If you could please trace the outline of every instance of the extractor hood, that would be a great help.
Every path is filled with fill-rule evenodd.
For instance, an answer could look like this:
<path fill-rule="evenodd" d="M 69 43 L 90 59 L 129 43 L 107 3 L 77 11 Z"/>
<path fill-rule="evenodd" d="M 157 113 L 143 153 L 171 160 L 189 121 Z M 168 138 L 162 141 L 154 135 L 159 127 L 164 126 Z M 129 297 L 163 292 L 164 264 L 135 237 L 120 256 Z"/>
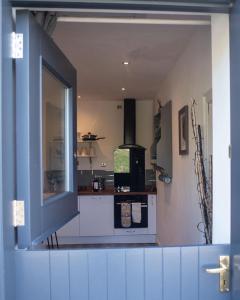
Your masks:
<path fill-rule="evenodd" d="M 124 144 L 118 147 L 121 149 L 130 148 L 139 148 L 143 149 L 145 148 L 141 146 L 136 144 L 136 99 L 131 98 L 128 98 L 124 99 Z"/>

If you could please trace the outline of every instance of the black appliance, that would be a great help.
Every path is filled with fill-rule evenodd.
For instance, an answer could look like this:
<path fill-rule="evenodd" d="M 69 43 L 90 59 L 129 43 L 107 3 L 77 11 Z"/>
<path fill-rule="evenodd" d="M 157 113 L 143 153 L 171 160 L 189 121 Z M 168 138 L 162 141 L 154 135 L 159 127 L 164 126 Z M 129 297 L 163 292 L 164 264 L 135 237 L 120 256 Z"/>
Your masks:
<path fill-rule="evenodd" d="M 126 228 L 124 229 L 131 228 L 147 228 L 148 226 L 148 202 L 147 195 L 115 195 L 114 198 L 114 228 L 118 229 L 121 228 Z M 135 222 L 133 212 L 133 205 L 134 203 L 140 206 L 141 207 L 140 212 L 140 216 L 138 211 L 138 218 L 140 219 Z M 129 212 L 125 213 L 123 209 L 123 205 L 127 206 Z M 129 222 L 125 222 L 125 221 L 129 216 Z"/>
<path fill-rule="evenodd" d="M 114 154 L 114 185 L 116 189 L 123 186 L 129 186 L 131 191 L 145 191 L 145 148 L 141 146 L 136 144 L 136 99 L 124 99 L 124 144 L 117 149 Z"/>

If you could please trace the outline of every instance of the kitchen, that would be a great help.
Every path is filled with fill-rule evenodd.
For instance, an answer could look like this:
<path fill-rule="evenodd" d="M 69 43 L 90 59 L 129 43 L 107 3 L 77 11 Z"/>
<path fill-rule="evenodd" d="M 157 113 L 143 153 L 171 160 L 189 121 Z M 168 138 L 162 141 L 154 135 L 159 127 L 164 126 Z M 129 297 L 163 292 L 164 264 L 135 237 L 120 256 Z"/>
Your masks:
<path fill-rule="evenodd" d="M 120 122 L 116 124 L 119 137 L 115 138 L 117 143 L 121 137 L 124 137 L 121 144 L 118 148 L 107 140 L 112 138 L 111 133 L 107 130 L 106 138 L 98 137 L 90 133 L 82 136 L 80 132 L 78 132 L 79 139 L 78 144 L 78 198 L 80 215 L 78 216 L 58 231 L 58 237 L 60 244 L 69 244 L 136 243 L 156 243 L 156 191 L 155 174 L 150 163 L 150 158 L 146 154 L 150 154 L 150 145 L 146 145 L 146 142 L 151 142 L 153 134 L 149 134 L 144 137 L 141 133 L 142 141 L 145 137 L 145 145 L 147 146 L 148 151 L 142 146 L 136 145 L 136 121 L 140 121 L 136 113 L 136 106 L 138 106 L 137 112 L 141 112 L 141 106 L 145 107 L 145 120 L 149 119 L 146 117 L 147 107 L 149 112 L 150 122 L 149 126 L 152 130 L 151 118 L 153 114 L 153 101 L 139 101 L 140 105 L 135 99 L 125 99 L 122 104 L 108 103 L 108 112 L 111 108 L 115 110 L 114 117 L 118 116 Z M 85 117 L 84 120 L 79 114 L 79 120 L 82 120 L 83 126 L 90 126 L 86 119 L 87 117 L 96 124 L 94 111 L 90 116 L 80 104 L 79 109 Z M 105 113 L 99 111 L 97 119 L 104 124 L 104 117 Z M 108 149 L 104 151 L 103 144 L 108 144 L 110 155 L 106 158 L 106 153 Z M 100 132 L 104 130 L 104 126 L 101 126 Z M 112 135 L 117 133 L 112 131 Z M 104 103 L 100 103 L 102 107 Z"/>
<path fill-rule="evenodd" d="M 30 53 L 24 53 L 24 58 L 16 61 L 18 74 L 16 95 L 17 95 L 17 109 L 14 111 L 11 96 L 8 96 L 9 101 L 4 101 L 3 114 L 5 115 L 4 133 L 7 127 L 7 137 L 2 144 L 3 152 L 4 182 L 6 189 L 3 190 L 4 210 L 3 230 L 5 239 L 2 247 L 7 248 L 4 254 L 4 270 L 6 270 L 7 296 L 11 290 L 13 295 L 11 299 L 33 299 L 38 296 L 39 299 L 59 299 L 78 298 L 88 299 L 149 299 L 153 297 L 159 298 L 164 297 L 176 299 L 218 298 L 216 295 L 216 285 L 211 289 L 204 278 L 209 275 L 203 274 L 204 264 L 218 264 L 217 255 L 223 253 L 223 247 L 191 247 L 191 250 L 196 252 L 196 269 L 191 256 L 189 257 L 189 247 L 156 247 L 153 249 L 31 251 L 31 246 L 41 242 L 69 221 L 72 211 L 77 213 L 76 209 L 69 211 L 56 194 L 57 207 L 52 205 L 51 195 L 46 195 L 46 191 L 42 189 L 44 183 L 38 174 L 43 175 L 43 164 L 38 163 L 41 153 L 38 140 L 42 143 L 41 128 L 33 131 L 31 126 L 43 124 L 35 117 L 41 114 L 35 109 L 35 102 L 40 103 L 38 94 L 41 90 L 35 88 L 35 84 L 39 84 L 36 76 L 39 76 L 36 60 L 29 59 L 29 55 L 40 48 L 31 49 Z M 217 49 L 221 49 L 221 54 L 225 53 L 229 58 L 228 47 L 223 46 L 228 44 L 228 16 L 211 15 L 212 63 L 206 58 L 203 38 L 195 31 L 190 42 L 184 41 L 185 46 L 174 61 L 174 66 L 167 71 L 158 86 L 159 94 L 154 98 L 154 116 L 158 111 L 157 99 L 161 99 L 163 107 L 170 98 L 172 100 L 173 171 L 170 184 L 165 185 L 161 182 L 157 173 L 157 234 L 162 240 L 159 245 L 169 245 L 169 238 L 177 238 L 173 236 L 173 230 L 179 235 L 179 239 L 174 241 L 175 245 L 191 243 L 190 238 L 186 241 L 185 236 L 190 236 L 189 231 L 181 229 L 184 222 L 192 216 L 193 201 L 185 205 L 184 199 L 196 199 L 189 193 L 192 182 L 191 177 L 195 178 L 193 172 L 188 176 L 189 167 L 192 168 L 193 151 L 191 146 L 192 136 L 190 136 L 189 155 L 187 152 L 186 134 L 177 135 L 178 114 L 187 104 L 190 108 L 191 103 L 189 99 L 192 97 L 199 101 L 203 97 L 211 103 L 211 70 L 212 70 L 212 96 L 214 101 L 214 194 L 215 203 L 222 203 L 222 198 L 227 202 L 229 168 L 226 168 L 226 156 L 220 154 L 229 146 L 228 138 L 226 139 L 226 131 L 221 128 L 221 117 L 219 119 L 216 116 L 225 116 L 226 123 L 223 125 L 228 128 L 228 107 L 230 103 L 228 93 L 228 68 L 217 68 L 222 65 Z M 16 228 L 10 228 L 12 211 L 11 199 L 23 199 L 26 206 L 26 226 L 17 228 L 18 233 L 16 234 Z M 65 197 L 74 191 L 71 179 L 68 179 L 65 191 L 58 182 L 62 180 L 61 171 L 59 176 L 52 178 L 52 192 L 58 188 Z M 3 66 L 5 90 L 13 91 L 11 76 L 14 74 L 7 72 L 12 66 L 12 60 Z M 20 143 L 8 146 L 13 141 L 11 132 L 17 135 L 10 124 L 12 120 L 10 114 L 18 114 L 17 133 L 21 133 Z M 102 133 L 92 127 L 86 130 L 77 129 L 73 132 L 80 132 L 80 138 L 89 131 L 101 137 L 107 137 L 99 143 L 107 140 L 108 134 L 106 131 Z M 38 38 L 42 42 L 42 36 L 31 36 L 35 28 L 34 21 L 28 28 L 31 29 L 30 45 L 38 45 Z M 71 152 L 70 168 L 74 156 L 85 154 L 75 149 L 70 140 Z M 219 175 L 224 177 L 224 190 L 219 198 Z M 136 93 L 122 95 L 121 100 L 126 98 L 136 98 L 138 102 L 140 98 Z M 185 151 L 185 156 L 178 154 L 178 137 L 183 136 L 183 142 L 180 143 L 181 151 Z M 62 139 L 57 132 L 52 142 L 61 146 Z M 28 60 L 30 66 L 25 64 L 25 72 L 19 74 L 19 65 Z M 22 119 L 28 132 L 19 130 L 19 119 Z M 19 79 L 19 76 L 28 75 L 27 85 L 19 85 L 19 83 L 25 83 Z M 218 240 L 215 232 L 215 242 L 222 243 L 226 232 L 221 231 L 221 239 Z M 77 99 L 77 95 L 85 99 L 81 88 L 78 93 L 73 93 L 73 99 Z M 22 96 L 21 90 L 31 91 L 30 98 Z M 28 236 L 22 243 L 21 235 L 26 227 Z M 12 193 L 8 192 L 17 188 L 17 198 L 11 197 Z M 6 18 L 9 31 L 2 31 L 9 34 L 12 28 Z M 224 215 L 214 210 L 216 226 L 216 217 Z M 47 42 L 48 53 L 52 51 L 51 43 Z M 127 85 L 118 81 L 119 90 Z M 47 196 L 41 207 L 35 206 Z M 228 219 L 224 218 L 224 228 L 228 227 Z M 236 201 L 232 201 L 232 211 L 236 208 Z M 59 71 L 58 66 L 53 65 L 59 74 L 66 74 Z M 187 286 L 196 287 L 194 293 Z M 29 50 L 29 32 L 26 35 Z M 219 39 L 222 41 L 221 47 L 217 47 Z M 15 156 L 13 164 L 11 159 L 17 153 L 18 161 Z M 170 213 L 177 212 L 175 219 Z M 235 107 L 235 98 L 230 102 Z M 101 158 L 101 162 L 106 163 L 106 168 L 109 164 Z M 116 147 L 123 143 L 123 137 Z M 233 158 L 235 158 L 235 146 L 233 149 Z M 233 217 L 230 220 L 233 224 L 236 218 Z M 144 86 L 139 81 L 138 88 Z M 68 89 L 75 85 L 67 84 Z M 11 168 L 17 162 L 17 168 Z M 67 201 L 69 207 L 73 201 Z M 236 116 L 233 115 L 233 121 L 236 121 Z M 81 157 L 78 160 L 89 160 Z M 73 57 L 69 59 L 75 64 Z M 45 58 L 50 58 L 44 52 Z M 12 146 L 18 146 L 12 151 Z M 176 230 L 177 223 L 180 231 Z M 57 152 L 61 158 L 61 151 Z M 233 185 L 237 185 L 233 178 Z M 76 193 L 75 193 L 75 207 L 76 207 Z M 217 133 L 220 132 L 221 140 Z M 231 44 L 236 40 L 232 39 Z M 24 32 L 24 41 L 25 41 L 25 32 Z"/>
<path fill-rule="evenodd" d="M 204 129 L 205 124 L 204 99 L 211 102 L 211 42 L 208 21 L 204 18 L 191 25 L 167 25 L 158 26 L 154 25 L 114 24 L 110 27 L 106 24 L 76 22 L 60 16 L 52 36 L 54 40 L 78 69 L 77 114 L 77 162 L 78 206 L 79 214 L 56 233 L 60 245 L 84 245 L 141 244 L 167 244 L 176 243 L 180 232 L 186 235 L 184 243 L 205 243 L 201 230 L 197 226 L 201 219 L 192 158 L 194 154 L 194 143 L 189 136 L 189 155 L 180 155 L 178 148 L 178 113 L 184 105 L 189 107 L 188 128 L 187 136 L 192 134 L 190 115 L 191 97 L 196 97 L 197 105 L 197 116 Z M 183 81 L 179 72 L 175 86 L 182 85 L 181 99 L 176 94 L 178 88 L 169 89 L 168 85 L 172 74 L 178 69 L 184 70 L 185 65 L 191 51 L 192 68 L 189 64 L 185 72 L 185 77 L 197 76 L 199 84 L 189 90 L 188 82 Z M 181 169 L 186 175 L 185 179 L 180 175 L 174 164 L 176 159 L 182 163 Z M 176 200 L 167 194 L 171 190 L 176 191 L 183 190 Z M 211 143 L 210 138 L 205 151 L 211 156 Z M 183 216 L 185 221 L 179 223 L 177 214 Z M 210 136 L 211 126 L 203 134 Z M 148 34 L 150 25 L 152 34 Z M 166 209 L 171 209 L 165 216 Z M 174 231 L 170 236 L 167 231 Z M 172 90 L 176 95 L 171 96 Z M 159 40 L 154 37 L 159 36 Z"/>

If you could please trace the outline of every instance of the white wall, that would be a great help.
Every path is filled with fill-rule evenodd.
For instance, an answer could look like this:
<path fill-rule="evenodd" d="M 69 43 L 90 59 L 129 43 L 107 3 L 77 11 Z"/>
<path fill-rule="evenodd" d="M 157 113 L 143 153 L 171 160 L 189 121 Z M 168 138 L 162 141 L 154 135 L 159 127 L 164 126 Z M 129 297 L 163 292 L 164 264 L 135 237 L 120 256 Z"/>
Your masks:
<path fill-rule="evenodd" d="M 121 105 L 123 103 L 121 101 L 117 101 L 113 102 L 109 101 L 89 101 L 79 100 L 78 103 L 77 124 L 78 132 L 81 132 L 81 135 L 86 133 L 91 132 L 98 135 L 98 137 L 106 137 L 106 139 L 98 141 L 95 145 L 97 157 L 93 159 L 93 169 L 101 169 L 100 163 L 106 163 L 106 168 L 102 168 L 105 170 L 113 170 L 113 152 L 119 145 L 123 143 L 123 109 L 117 109 L 117 105 Z M 90 169 L 89 162 L 88 158 L 79 158 L 79 169 L 86 170 Z"/>
<path fill-rule="evenodd" d="M 98 141 L 95 146 L 97 157 L 93 159 L 93 169 L 113 170 L 113 152 L 119 145 L 123 144 L 123 101 L 85 101 L 81 99 L 78 102 L 77 125 L 78 131 L 84 134 L 90 131 L 91 132 L 98 135 L 99 137 L 103 136 L 107 139 Z M 141 145 L 147 148 L 146 155 L 146 167 L 150 169 L 150 155 L 149 151 L 153 138 L 153 101 L 149 100 L 144 101 L 137 101 L 136 106 L 136 142 Z M 79 158 L 79 169 L 84 170 L 88 170 L 90 167 L 88 158 Z M 100 166 L 102 162 L 107 164 L 104 169 Z M 122 109 L 117 109 L 118 104 L 122 106 Z"/>
<path fill-rule="evenodd" d="M 231 171 L 229 155 L 230 135 L 230 55 L 229 32 L 229 15 L 216 14 L 212 16 L 212 47 L 213 89 L 213 212 L 213 243 L 217 244 L 226 243 L 230 243 L 231 219 Z"/>
<path fill-rule="evenodd" d="M 190 109 L 191 97 L 194 97 L 198 101 L 197 112 L 198 121 L 201 125 L 203 121 L 202 110 L 202 98 L 211 87 L 212 82 L 211 73 L 211 33 L 209 28 L 205 30 L 195 33 L 184 51 L 177 61 L 173 68 L 162 83 L 160 88 L 159 97 L 164 103 L 171 99 L 172 101 L 172 125 L 173 135 L 172 139 L 173 147 L 173 177 L 171 185 L 166 185 L 158 181 L 157 187 L 158 191 L 158 219 L 157 223 L 158 233 L 158 238 L 161 244 L 167 244 L 171 245 L 182 244 L 198 244 L 203 242 L 202 234 L 197 229 L 197 225 L 201 220 L 198 198 L 196 187 L 196 177 L 194 171 L 193 159 L 194 155 L 194 146 L 190 115 L 189 116 L 189 156 L 179 156 L 178 139 L 178 111 L 185 105 L 189 105 L 189 113 Z"/>

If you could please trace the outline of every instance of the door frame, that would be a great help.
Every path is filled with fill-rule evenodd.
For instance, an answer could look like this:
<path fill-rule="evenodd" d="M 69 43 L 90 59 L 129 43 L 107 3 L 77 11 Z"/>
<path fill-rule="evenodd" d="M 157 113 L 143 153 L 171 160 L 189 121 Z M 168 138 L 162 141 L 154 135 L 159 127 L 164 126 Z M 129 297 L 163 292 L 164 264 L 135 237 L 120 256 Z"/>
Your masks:
<path fill-rule="evenodd" d="M 230 211 L 231 207 L 230 190 L 230 163 L 228 155 L 230 140 L 230 70 L 230 50 L 225 48 L 224 57 L 224 65 L 225 69 L 220 69 L 216 68 L 217 59 L 213 59 L 218 56 L 218 48 L 229 42 L 229 18 L 227 13 L 208 12 L 188 12 L 187 15 L 206 15 L 211 17 L 212 51 L 212 67 L 213 101 L 218 98 L 227 112 L 226 119 L 228 120 L 227 127 L 221 122 L 221 118 L 214 118 L 214 122 L 213 127 L 216 133 L 213 137 L 215 141 L 212 146 L 220 153 L 213 153 L 213 173 L 216 178 L 213 178 L 213 205 L 215 213 L 213 216 L 213 244 L 230 243 Z M 55 1 L 40 1 L 35 4 L 43 4 L 42 8 L 38 7 L 38 11 L 47 10 L 49 5 L 51 10 L 61 11 L 65 10 L 70 11 L 75 11 L 76 7 L 71 9 L 60 7 L 55 8 L 51 7 Z M 219 167 L 217 167 L 223 164 L 226 170 L 227 178 L 225 181 L 227 188 L 223 189 L 224 183 L 220 175 L 221 171 Z M 88 9 L 88 12 L 93 12 L 94 16 L 98 12 L 103 12 L 98 6 L 96 8 L 93 4 L 91 9 Z M 213 115 L 218 116 L 222 114 L 222 110 L 213 105 Z M 222 144 L 222 137 L 218 132 L 223 132 L 227 138 L 227 143 L 223 149 Z M 72 1 L 76 4 L 77 3 L 89 3 L 89 1 Z M 134 12 L 131 10 L 127 9 L 122 12 L 128 14 Z M 183 14 L 183 12 L 177 12 L 175 11 L 171 13 L 175 15 Z M 171 11 L 161 11 L 161 14 L 169 14 Z M 105 9 L 104 13 L 112 13 L 112 10 Z M 23 3 L 31 5 L 33 1 L 26 1 Z M 142 10 L 141 13 L 149 13 L 147 10 Z M 18 2 L 22 3 L 24 1 L 16 0 L 14 3 Z M 223 202 L 227 197 L 227 205 Z M 78 11 L 84 11 L 87 9 L 78 9 Z M 225 220 L 224 225 L 222 219 L 223 215 Z M 116 8 L 114 12 L 118 12 L 120 10 Z M 61 1 L 61 7 L 65 2 Z M 105 4 L 106 1 L 98 1 Z M 130 3 L 135 1 L 126 1 Z M 43 3 L 48 5 L 44 7 Z M 220 31 L 222 35 L 218 35 Z M 138 10 L 136 14 L 140 13 Z M 107 1 L 109 3 L 112 1 Z"/>
<path fill-rule="evenodd" d="M 3 222 L 0 222 L 0 299 L 3 300 L 5 292 L 4 289 L 4 249 L 3 244 L 4 246 L 3 229 Z M 0 2 L 0 55 L 0 64 L 2 65 L 3 60 L 2 57 L 2 5 L 3 7 L 2 0 Z M 2 70 L 0 73 L 0 123 L 0 127 L 2 130 L 2 99 L 3 101 L 2 92 Z M 2 143 L 0 143 L 0 171 L 1 169 L 0 176 L 0 192 L 1 190 L 2 191 L 3 183 L 3 178 L 2 165 L 3 167 L 2 160 Z M 2 192 L 1 193 L 0 200 L 0 220 L 3 220 L 3 203 L 2 198 L 3 200 L 3 196 Z M 2 141 L 2 131 L 1 129 L 0 132 L 0 141 Z"/>
<path fill-rule="evenodd" d="M 9 0 L 0 0 L 0 20 L 1 18 L 0 33 L 1 42 L 0 49 L 0 64 L 1 68 L 0 83 L 0 163 L 1 170 L 0 177 L 0 267 L 0 300 L 16 300 L 15 291 L 15 266 L 14 251 L 16 242 L 15 237 L 15 228 L 13 227 L 12 208 L 12 202 L 15 198 L 16 185 L 15 184 L 15 128 L 15 99 L 14 64 L 11 55 L 11 45 L 10 41 L 11 33 L 14 29 L 14 24 L 12 18 L 12 8 Z"/>
<path fill-rule="evenodd" d="M 5 228 L 9 226 L 11 213 L 10 206 L 6 204 L 9 200 L 9 194 L 5 191 L 0 200 L 0 214 L 7 214 L 6 219 L 0 218 L 0 238 L 3 243 L 0 243 L 0 263 L 4 262 L 4 268 L 5 272 L 0 272 L 0 287 L 5 286 L 5 292 L 1 288 L 0 300 L 6 300 L 3 294 L 8 295 L 8 300 L 14 300 L 15 287 L 14 276 L 14 262 L 6 259 L 6 255 L 9 255 L 14 249 L 14 243 L 11 238 L 14 234 L 14 230 L 12 226 L 8 228 L 8 241 L 3 238 Z M 10 5 L 14 8 L 19 7 L 27 7 L 34 5 L 35 9 L 45 7 L 47 3 L 50 9 L 55 8 L 57 0 L 53 1 L 14 0 L 10 4 L 9 0 L 1 0 L 0 4 L 2 9 L 0 11 L 2 17 L 4 16 L 6 23 L 0 33 L 1 42 L 7 43 L 7 35 L 10 34 L 13 25 L 10 10 Z M 2 115 L 9 112 L 2 107 L 4 96 L 3 92 L 6 86 L 10 86 L 13 92 L 13 69 L 6 74 L 5 71 L 12 68 L 12 63 L 10 58 L 10 47 L 8 46 L 2 52 L 0 49 L 1 61 L 1 67 L 5 61 L 5 66 L 1 68 L 1 75 L 5 74 L 0 83 L 1 98 L 0 117 L 0 137 L 2 142 L 2 134 L 4 127 L 2 120 Z M 231 98 L 231 110 L 234 111 L 234 117 L 231 116 L 231 129 L 232 143 L 233 147 L 231 164 L 234 165 L 240 146 L 239 127 L 233 128 L 236 124 L 239 118 L 240 112 L 239 104 L 233 99 L 240 90 L 240 86 L 233 83 L 231 78 L 231 90 L 234 89 L 234 94 Z M 232 197 L 231 198 L 232 208 L 235 212 L 232 222 L 231 235 L 232 242 L 240 242 L 240 237 L 237 231 L 240 225 L 240 218 L 238 218 L 236 211 L 239 210 L 240 202 L 238 204 L 239 184 L 236 180 L 231 182 Z M 201 8 L 195 7 L 188 11 L 203 12 L 217 12 L 228 13 L 230 10 L 229 0 L 225 3 L 220 7 L 209 7 Z M 90 4 L 91 1 L 82 1 L 81 8 L 87 9 L 91 6 L 91 9 L 102 7 L 100 9 L 116 9 L 116 5 L 112 3 L 108 4 L 104 3 L 100 5 L 97 1 Z M 230 21 L 231 44 L 237 43 L 237 48 L 240 49 L 235 32 L 238 28 L 236 21 L 239 21 L 239 16 L 236 14 Z M 240 68 L 239 63 L 239 59 L 236 51 L 231 51 L 231 76 Z M 160 4 L 155 3 L 154 7 L 149 5 L 145 0 L 144 9 L 149 12 L 155 12 L 165 8 Z M 140 10 L 144 7 L 141 5 L 136 5 L 131 0 L 132 4 L 122 4 L 118 9 L 126 10 L 126 6 L 134 10 Z M 9 158 L 7 153 L 3 153 L 3 144 L 1 141 L 0 146 L 0 165 L 2 169 L 2 162 Z M 171 10 L 184 12 L 185 11 L 178 2 L 178 5 L 173 6 L 167 11 Z M 232 175 L 239 175 L 240 169 L 236 167 L 231 169 Z M 64 5 L 69 8 L 69 1 L 62 0 L 59 6 L 64 7 Z M 7 272 L 12 274 L 12 279 L 10 283 L 7 283 Z M 8 181 L 8 189 L 15 193 L 13 186 L 11 186 L 12 181 Z M 6 94 L 8 101 L 14 103 L 12 95 Z M 71 8 L 76 8 L 77 1 L 71 0 Z M 1 172 L 0 177 L 1 185 L 7 184 L 4 180 Z M 240 4 L 237 2 L 235 10 L 240 9 Z M 12 163 L 15 161 L 12 157 Z"/>
<path fill-rule="evenodd" d="M 161 11 L 200 12 L 202 13 L 207 12 L 224 13 L 228 13 L 231 7 L 231 0 L 212 0 L 210 1 L 206 0 L 205 2 L 196 0 L 190 0 L 180 1 L 176 0 L 170 1 L 160 1 L 152 0 L 154 1 L 138 0 L 120 0 L 116 1 L 108 0 L 73 0 L 69 1 L 63 0 L 37 0 L 39 1 L 31 0 L 12 0 L 12 6 L 20 8 L 27 8 L 31 7 L 35 9 L 38 8 L 79 9 L 93 9 L 100 10 L 98 9 L 117 10 L 127 10 L 152 11 Z"/>

